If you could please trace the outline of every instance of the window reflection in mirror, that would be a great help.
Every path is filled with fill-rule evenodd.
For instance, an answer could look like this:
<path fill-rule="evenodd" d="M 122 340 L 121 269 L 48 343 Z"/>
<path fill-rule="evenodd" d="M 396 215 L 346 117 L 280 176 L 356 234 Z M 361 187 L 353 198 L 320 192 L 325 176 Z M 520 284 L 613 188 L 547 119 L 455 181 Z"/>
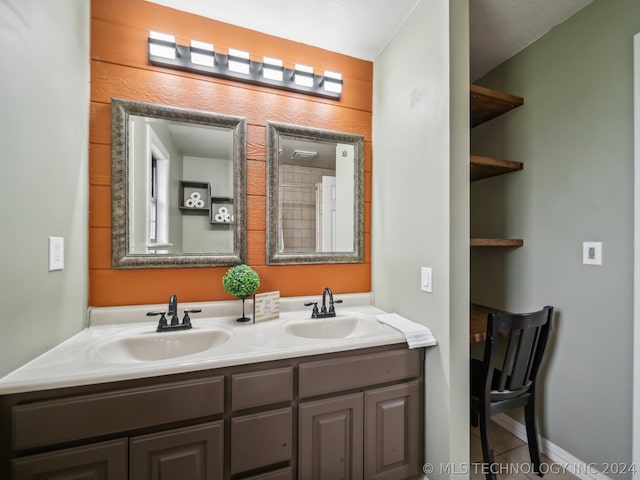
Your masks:
<path fill-rule="evenodd" d="M 362 233 L 363 137 L 355 135 L 270 122 L 268 126 L 268 163 L 269 183 L 267 259 L 269 263 L 317 263 L 362 262 Z"/>
<path fill-rule="evenodd" d="M 244 256 L 245 156 L 245 120 L 241 118 L 155 105 L 113 99 L 113 173 L 112 186 L 113 228 L 113 264 L 115 268 L 137 268 L 240 263 Z"/>

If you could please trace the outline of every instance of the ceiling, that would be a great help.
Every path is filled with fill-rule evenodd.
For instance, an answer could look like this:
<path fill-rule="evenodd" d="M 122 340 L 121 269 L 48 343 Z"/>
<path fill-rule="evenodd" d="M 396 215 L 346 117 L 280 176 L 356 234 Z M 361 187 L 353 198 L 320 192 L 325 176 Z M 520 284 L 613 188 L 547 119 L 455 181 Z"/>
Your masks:
<path fill-rule="evenodd" d="M 169 0 L 148 0 L 165 6 L 211 18 L 224 22 L 366 60 L 373 61 L 400 27 L 419 0 Z M 542 36 L 552 28 L 567 19 L 593 0 L 470 0 L 470 80 L 474 81 Z"/>
<path fill-rule="evenodd" d="M 470 0 L 470 77 L 473 82 L 541 37 L 555 26 L 561 23 L 589 4 L 591 0 Z"/>

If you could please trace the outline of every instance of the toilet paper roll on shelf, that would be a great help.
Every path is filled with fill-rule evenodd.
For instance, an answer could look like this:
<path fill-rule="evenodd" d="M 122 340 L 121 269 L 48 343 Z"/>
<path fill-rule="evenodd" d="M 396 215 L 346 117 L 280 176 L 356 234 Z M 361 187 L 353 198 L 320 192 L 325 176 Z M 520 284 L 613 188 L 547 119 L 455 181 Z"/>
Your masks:
<path fill-rule="evenodd" d="M 189 198 L 185 200 L 185 206 L 191 208 L 205 208 L 205 203 L 201 196 L 202 195 L 198 192 L 192 192 Z"/>

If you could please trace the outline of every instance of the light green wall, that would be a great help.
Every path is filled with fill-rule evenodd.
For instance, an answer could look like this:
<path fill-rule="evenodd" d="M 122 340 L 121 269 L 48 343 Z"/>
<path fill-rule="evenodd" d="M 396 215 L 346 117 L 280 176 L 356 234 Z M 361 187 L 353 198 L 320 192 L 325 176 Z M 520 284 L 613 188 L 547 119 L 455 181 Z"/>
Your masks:
<path fill-rule="evenodd" d="M 470 199 L 469 166 L 470 137 L 469 132 L 470 113 L 469 106 L 469 0 L 458 0 L 450 3 L 450 97 L 450 190 L 449 194 L 450 210 L 450 256 L 449 260 L 450 276 L 449 352 L 450 360 L 450 380 L 448 384 L 450 391 L 449 427 L 450 433 L 450 463 L 461 465 L 468 465 L 469 457 L 469 341 L 469 284 L 470 280 L 469 223 L 470 219 L 469 203 Z"/>
<path fill-rule="evenodd" d="M 438 341 L 438 346 L 427 349 L 426 370 L 426 460 L 436 468 L 430 478 L 447 478 L 440 467 L 452 462 L 462 464 L 468 461 L 468 201 L 468 1 L 429 0 L 419 2 L 402 27 L 374 63 L 373 141 L 372 276 L 374 304 L 387 311 L 393 311 L 430 327 Z M 433 294 L 420 291 L 420 266 L 433 267 Z"/>
<path fill-rule="evenodd" d="M 183 251 L 188 254 L 215 252 L 232 254 L 234 250 L 234 233 L 232 224 L 222 225 L 211 224 L 209 214 L 205 215 L 183 215 L 183 226 L 182 237 Z M 206 158 L 184 156 L 183 161 L 183 171 L 180 178 L 187 180 L 208 181 L 211 186 L 211 197 L 233 198 L 233 160 L 226 158 Z M 233 143 L 230 135 L 229 144 Z"/>
<path fill-rule="evenodd" d="M 0 377 L 79 331 L 84 325 L 87 303 L 87 248 L 88 184 L 87 177 L 89 94 L 89 2 L 82 0 L 51 2 L 47 0 L 0 1 L 2 64 L 0 79 L 0 144 L 2 148 L 2 170 L 0 193 L 1 230 L 0 241 L 0 332 Z M 48 236 L 63 236 L 65 240 L 65 270 L 48 273 Z"/>
<path fill-rule="evenodd" d="M 472 253 L 471 297 L 476 302 L 517 311 L 528 311 L 550 303 L 558 309 L 542 382 L 539 424 L 543 436 L 585 462 L 631 462 L 633 219 L 633 143 L 632 36 L 640 30 L 640 3 L 636 0 L 597 0 L 476 83 L 525 97 L 525 105 L 472 131 L 472 153 L 524 162 L 524 171 L 473 183 L 471 195 L 472 235 L 524 237 L 524 247 L 512 250 L 474 249 Z M 603 267 L 582 265 L 582 241 L 603 241 Z"/>

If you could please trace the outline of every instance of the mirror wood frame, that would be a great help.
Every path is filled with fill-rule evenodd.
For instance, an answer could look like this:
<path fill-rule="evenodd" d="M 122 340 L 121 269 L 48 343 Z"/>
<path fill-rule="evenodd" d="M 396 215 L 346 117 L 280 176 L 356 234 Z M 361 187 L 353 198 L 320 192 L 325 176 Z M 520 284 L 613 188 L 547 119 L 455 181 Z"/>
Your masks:
<path fill-rule="evenodd" d="M 111 147 L 112 163 L 111 195 L 112 211 L 112 268 L 117 269 L 202 267 L 231 265 L 244 263 L 246 256 L 246 118 L 177 107 L 112 98 L 111 106 L 112 110 L 112 143 Z M 191 254 L 130 254 L 129 199 L 129 119 L 131 115 L 162 119 L 178 122 L 226 128 L 233 130 L 233 170 L 235 221 L 233 229 L 233 253 Z"/>
<path fill-rule="evenodd" d="M 363 263 L 364 259 L 364 137 L 360 135 L 270 121 L 267 124 L 267 171 L 266 250 L 266 264 L 314 264 L 337 263 Z M 332 142 L 350 144 L 354 146 L 354 252 L 314 252 L 310 253 L 292 252 L 278 252 L 278 209 L 280 189 L 279 168 L 279 139 L 281 135 L 312 141 Z"/>

